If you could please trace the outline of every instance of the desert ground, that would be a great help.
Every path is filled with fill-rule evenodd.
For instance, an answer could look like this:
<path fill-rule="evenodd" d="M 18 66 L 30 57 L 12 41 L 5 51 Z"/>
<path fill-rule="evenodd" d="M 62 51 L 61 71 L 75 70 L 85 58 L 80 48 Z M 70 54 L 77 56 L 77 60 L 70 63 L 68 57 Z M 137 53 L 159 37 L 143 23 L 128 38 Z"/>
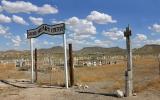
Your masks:
<path fill-rule="evenodd" d="M 125 78 L 124 74 L 126 67 L 126 62 L 109 65 L 100 66 L 92 67 L 82 67 L 74 68 L 75 80 L 75 86 L 71 87 L 67 90 L 64 86 L 64 70 L 62 69 L 57 68 L 54 70 L 46 72 L 38 72 L 38 79 L 36 83 L 32 84 L 31 83 L 30 81 L 31 77 L 30 71 L 19 71 L 15 68 L 13 64 L 0 64 L 0 100 L 159 100 L 160 98 L 160 84 L 159 65 L 156 59 L 152 59 L 142 58 L 140 59 L 134 59 L 133 62 L 133 75 L 134 91 L 132 92 L 136 93 L 136 96 L 120 98 L 116 97 L 115 92 L 116 90 L 120 90 L 124 92 L 124 86 Z"/>

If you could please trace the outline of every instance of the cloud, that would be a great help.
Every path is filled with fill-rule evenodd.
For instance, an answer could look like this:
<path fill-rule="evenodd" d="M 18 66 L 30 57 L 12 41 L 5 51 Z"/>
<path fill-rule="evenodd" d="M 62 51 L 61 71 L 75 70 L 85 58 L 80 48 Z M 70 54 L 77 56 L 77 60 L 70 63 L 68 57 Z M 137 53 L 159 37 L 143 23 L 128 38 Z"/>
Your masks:
<path fill-rule="evenodd" d="M 11 39 L 13 35 L 11 35 L 13 34 L 9 32 L 9 27 L 6 27 L 2 25 L 0 25 L 0 35 L 5 38 L 7 39 Z"/>
<path fill-rule="evenodd" d="M 3 27 L 5 26 L 0 25 L 0 35 L 3 36 L 7 41 L 7 39 L 11 40 L 12 44 L 13 42 L 13 46 L 17 47 L 20 46 L 21 43 L 23 42 L 20 36 L 18 35 L 14 36 L 13 34 L 9 32 L 9 28 L 7 27 Z M 7 44 L 8 44 L 8 43 L 7 42 Z M 12 46 L 12 45 L 11 45 L 11 46 Z"/>
<path fill-rule="evenodd" d="M 53 14 L 58 13 L 58 9 L 54 7 L 50 6 L 52 5 L 45 4 L 41 7 L 39 7 L 35 5 L 30 2 L 20 1 L 11 2 L 11 1 L 2 0 L 2 2 L 1 2 L 3 10 L 4 10 L 10 13 L 30 13 L 34 12 L 40 14 Z"/>
<path fill-rule="evenodd" d="M 51 22 L 53 24 L 65 23 L 65 21 L 57 21 L 56 19 L 52 19 Z"/>
<path fill-rule="evenodd" d="M 4 35 L 8 34 L 8 32 L 9 28 L 7 27 L 3 27 L 5 26 L 0 25 L 0 35 Z"/>
<path fill-rule="evenodd" d="M 85 46 L 87 46 L 89 44 L 88 41 L 87 41 L 83 39 L 84 40 L 79 40 L 68 38 L 67 41 L 67 43 L 72 43 L 73 47 L 74 50 L 78 50 Z"/>
<path fill-rule="evenodd" d="M 73 45 L 78 45 L 78 46 L 74 48 L 78 49 L 80 49 L 78 48 L 85 46 L 83 45 L 87 45 L 88 42 L 85 40 L 90 40 L 91 38 L 89 37 L 93 37 L 96 33 L 96 28 L 91 21 L 89 21 L 85 19 L 80 19 L 76 17 L 73 17 L 69 18 L 67 21 L 66 19 L 67 33 L 69 34 L 68 37 L 70 40 L 69 42 L 73 43 Z"/>
<path fill-rule="evenodd" d="M 155 32 L 159 33 L 160 31 L 160 24 L 153 24 L 153 25 L 148 27 L 149 29 Z"/>
<path fill-rule="evenodd" d="M 43 43 L 44 46 L 49 45 L 53 45 L 55 43 L 44 40 Z"/>
<path fill-rule="evenodd" d="M 0 23 L 10 23 L 11 22 L 11 18 L 2 14 L 0 14 Z"/>
<path fill-rule="evenodd" d="M 25 13 L 36 12 L 38 10 L 37 6 L 32 4 L 33 3 L 21 1 L 17 1 L 13 2 L 4 0 L 0 3 L 2 3 L 2 6 L 4 10 L 10 13 Z"/>
<path fill-rule="evenodd" d="M 154 40 L 147 40 L 146 43 L 149 44 L 159 44 L 160 46 L 160 39 L 156 39 Z"/>
<path fill-rule="evenodd" d="M 45 45 L 48 45 L 50 43 L 47 41 L 43 41 L 44 46 Z"/>
<path fill-rule="evenodd" d="M 91 39 L 90 37 L 93 37 L 90 35 L 78 35 L 75 33 L 69 33 L 69 34 L 68 38 L 75 39 L 73 40 L 78 40 Z"/>
<path fill-rule="evenodd" d="M 117 21 L 112 19 L 112 16 L 109 15 L 104 13 L 101 13 L 97 11 L 93 11 L 90 13 L 91 14 L 87 16 L 87 20 L 92 21 L 98 24 L 103 24 L 112 23 L 116 23 Z"/>
<path fill-rule="evenodd" d="M 7 39 L 12 40 L 10 41 L 14 44 L 12 45 L 16 47 L 20 46 L 21 42 L 23 42 L 20 36 L 18 35 L 14 36 L 13 34 L 9 32 L 9 28 L 7 27 L 3 27 L 5 26 L 0 25 L 0 35 L 2 35 L 7 41 Z"/>
<path fill-rule="evenodd" d="M 136 36 L 133 40 L 133 45 L 136 46 L 140 47 L 141 46 L 147 44 L 159 44 L 160 46 L 160 39 L 148 39 L 148 37 L 144 34 L 136 34 Z"/>
<path fill-rule="evenodd" d="M 107 40 L 103 41 L 96 38 L 98 37 L 95 37 L 95 36 L 97 32 L 96 33 L 96 28 L 93 24 L 93 22 L 85 19 L 80 19 L 77 17 L 72 17 L 64 21 L 58 21 L 54 19 L 53 18 L 52 23 L 57 23 L 64 22 L 66 23 L 67 31 L 68 36 L 66 37 L 68 38 L 67 41 L 68 43 L 72 43 L 74 45 L 74 49 L 78 49 L 76 50 L 83 48 L 81 47 L 90 46 L 102 46 L 107 47 L 112 45 L 113 44 L 112 41 L 107 41 L 109 40 L 105 41 Z M 122 33 L 122 38 L 123 36 L 123 31 Z"/>
<path fill-rule="evenodd" d="M 80 40 L 72 39 L 68 38 L 70 39 L 67 39 L 68 44 L 69 43 L 73 43 L 71 44 L 75 46 L 72 47 L 76 50 L 78 50 L 82 48 L 83 47 L 88 47 L 95 46 L 104 47 L 108 47 L 112 45 L 113 45 L 112 41 L 105 40 L 101 40 L 97 39 L 92 41 L 90 41 L 87 39 Z"/>
<path fill-rule="evenodd" d="M 91 41 L 92 40 L 95 40 L 97 38 L 94 36 L 90 36 Z"/>
<path fill-rule="evenodd" d="M 2 6 L 0 6 L 0 12 L 4 11 L 3 10 Z"/>
<path fill-rule="evenodd" d="M 101 40 L 98 39 L 94 40 L 94 44 L 93 42 L 92 45 L 104 47 L 107 47 L 112 45 L 112 41 L 109 41 L 105 40 L 107 41 L 103 41 Z"/>
<path fill-rule="evenodd" d="M 18 35 L 14 37 L 10 40 L 14 43 L 12 44 L 17 47 L 20 46 L 20 45 L 22 41 L 20 36 Z"/>
<path fill-rule="evenodd" d="M 108 31 L 103 31 L 102 34 L 107 37 L 108 37 L 112 40 L 117 40 L 124 39 L 124 35 L 122 30 L 120 30 L 117 28 L 113 28 Z"/>
<path fill-rule="evenodd" d="M 67 42 L 70 43 L 71 43 L 76 46 L 80 47 L 80 45 L 86 45 L 87 43 L 87 41 L 85 40 L 77 40 L 69 38 L 68 40 L 67 38 Z"/>
<path fill-rule="evenodd" d="M 39 7 L 37 13 L 42 14 L 53 14 L 58 13 L 58 9 L 56 9 L 56 8 L 51 6 L 51 5 L 46 4 L 44 5 L 42 6 L 44 7 Z"/>
<path fill-rule="evenodd" d="M 139 42 L 147 40 L 147 36 L 143 34 L 136 34 L 135 41 Z"/>
<path fill-rule="evenodd" d="M 24 33 L 24 38 L 27 39 L 27 33 Z"/>
<path fill-rule="evenodd" d="M 12 18 L 12 20 L 16 23 L 24 25 L 28 25 L 28 24 L 23 18 L 19 16 L 13 15 Z"/>
<path fill-rule="evenodd" d="M 40 25 L 43 24 L 43 18 L 38 17 L 40 18 L 38 18 L 30 16 L 29 18 L 32 23 L 36 25 Z"/>
<path fill-rule="evenodd" d="M 77 36 L 82 35 L 91 35 L 96 34 L 96 28 L 93 24 L 93 23 L 89 21 L 84 19 L 80 19 L 76 17 L 71 17 L 73 18 L 69 18 L 66 22 L 69 30 L 76 34 Z"/>

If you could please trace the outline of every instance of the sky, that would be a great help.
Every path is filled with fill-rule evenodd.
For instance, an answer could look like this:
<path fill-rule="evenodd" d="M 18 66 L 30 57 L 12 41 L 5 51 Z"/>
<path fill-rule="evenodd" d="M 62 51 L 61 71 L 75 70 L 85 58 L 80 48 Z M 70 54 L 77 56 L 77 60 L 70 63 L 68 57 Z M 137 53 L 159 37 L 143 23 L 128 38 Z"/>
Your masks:
<path fill-rule="evenodd" d="M 132 33 L 131 39 L 132 43 L 132 47 L 135 48 L 140 47 L 146 44 L 160 44 L 160 8 L 159 10 L 160 4 L 160 0 L 1 0 L 0 3 L 0 51 L 11 50 L 26 50 L 30 49 L 29 41 L 26 36 L 27 30 L 35 28 L 42 24 L 47 24 L 52 25 L 64 22 L 66 25 L 66 29 L 65 33 L 67 37 L 67 44 L 72 42 L 74 50 L 78 50 L 84 47 L 98 46 L 101 47 L 119 47 L 124 48 L 126 47 L 124 33 L 125 28 L 129 25 L 131 29 Z M 63 40 L 62 35 L 53 36 L 44 34 L 34 40 L 34 48 L 50 48 L 54 46 L 63 46 Z"/>

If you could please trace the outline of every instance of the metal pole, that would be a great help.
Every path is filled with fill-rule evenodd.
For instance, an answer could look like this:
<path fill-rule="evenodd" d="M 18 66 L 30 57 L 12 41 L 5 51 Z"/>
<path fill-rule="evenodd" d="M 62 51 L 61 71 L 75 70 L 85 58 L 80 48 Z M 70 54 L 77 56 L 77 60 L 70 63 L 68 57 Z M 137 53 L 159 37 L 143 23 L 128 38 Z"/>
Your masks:
<path fill-rule="evenodd" d="M 132 55 L 131 42 L 130 38 L 131 34 L 131 30 L 129 29 L 129 25 L 126 29 L 125 33 L 124 31 L 124 36 L 126 37 L 126 41 L 127 55 L 127 71 L 125 73 L 126 80 L 125 85 L 125 96 L 132 96 L 133 88 L 133 80 L 132 69 L 133 71 L 132 66 Z"/>
<path fill-rule="evenodd" d="M 67 49 L 66 44 L 66 34 L 63 34 L 63 40 L 64 44 L 63 42 L 64 48 L 64 65 L 65 69 L 64 67 L 65 73 L 65 85 L 67 89 L 68 87 L 68 73 L 67 60 L 67 51 L 66 47 Z"/>
<path fill-rule="evenodd" d="M 33 57 L 33 39 L 31 37 L 30 41 L 30 45 L 31 53 L 31 82 L 34 83 L 34 70 Z"/>
<path fill-rule="evenodd" d="M 70 85 L 73 86 L 74 84 L 74 72 L 73 63 L 73 59 L 72 48 L 72 44 L 69 44 L 69 60 L 70 74 Z"/>

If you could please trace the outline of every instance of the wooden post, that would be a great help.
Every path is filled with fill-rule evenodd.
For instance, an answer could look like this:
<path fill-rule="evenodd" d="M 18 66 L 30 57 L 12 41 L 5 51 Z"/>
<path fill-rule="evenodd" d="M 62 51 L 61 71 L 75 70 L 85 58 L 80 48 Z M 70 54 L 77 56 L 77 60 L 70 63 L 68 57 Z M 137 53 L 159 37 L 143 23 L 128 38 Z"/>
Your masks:
<path fill-rule="evenodd" d="M 159 77 L 160 75 L 160 54 L 157 54 L 158 63 L 159 67 Z"/>
<path fill-rule="evenodd" d="M 35 82 L 37 82 L 37 78 L 38 74 L 37 69 L 37 48 L 35 48 Z"/>
<path fill-rule="evenodd" d="M 126 41 L 127 55 L 127 69 L 125 73 L 125 80 L 126 78 L 125 87 L 125 95 L 126 97 L 131 96 L 132 96 L 133 86 L 132 70 L 132 55 L 131 42 L 130 38 L 131 34 L 131 30 L 129 29 L 129 25 L 126 29 L 125 33 L 124 31 L 124 36 L 126 37 Z"/>
<path fill-rule="evenodd" d="M 69 61 L 70 75 L 70 85 L 73 86 L 74 84 L 74 74 L 73 61 L 72 48 L 72 44 L 69 44 Z"/>
<path fill-rule="evenodd" d="M 50 70 L 49 68 L 50 72 L 50 87 L 52 84 L 52 67 L 51 62 L 51 58 L 49 56 L 49 66 Z"/>

